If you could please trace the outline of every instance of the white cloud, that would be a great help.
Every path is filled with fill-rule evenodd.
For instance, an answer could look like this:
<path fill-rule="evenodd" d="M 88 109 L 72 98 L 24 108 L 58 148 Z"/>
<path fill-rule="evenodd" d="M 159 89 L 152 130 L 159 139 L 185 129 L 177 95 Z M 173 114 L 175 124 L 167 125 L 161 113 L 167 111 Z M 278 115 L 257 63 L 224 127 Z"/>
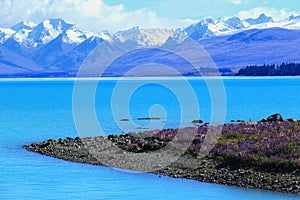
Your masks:
<path fill-rule="evenodd" d="M 69 22 L 73 23 L 82 28 L 93 31 L 100 31 L 105 30 L 114 31 L 126 29 L 136 26 L 144 27 L 173 28 L 183 27 L 190 24 L 190 20 L 174 20 L 159 18 L 156 13 L 145 9 L 141 9 L 133 11 L 127 11 L 124 5 L 109 6 L 102 0 L 42 0 L 0 0 L 0 17 L 1 19 L 0 26 L 11 26 L 21 21 L 28 20 L 38 23 L 45 19 L 52 18 L 61 18 Z"/>
<path fill-rule="evenodd" d="M 237 5 L 241 4 L 246 3 L 241 0 L 231 0 L 231 4 L 232 3 L 236 5 Z"/>
<path fill-rule="evenodd" d="M 299 14 L 296 12 L 292 11 L 288 11 L 285 9 L 280 9 L 278 10 L 274 8 L 262 7 L 258 7 L 247 11 L 241 11 L 236 15 L 242 19 L 251 18 L 256 18 L 261 14 L 263 13 L 267 15 L 267 16 L 271 16 L 275 21 L 278 21 L 288 17 L 292 15 L 293 14 Z"/>

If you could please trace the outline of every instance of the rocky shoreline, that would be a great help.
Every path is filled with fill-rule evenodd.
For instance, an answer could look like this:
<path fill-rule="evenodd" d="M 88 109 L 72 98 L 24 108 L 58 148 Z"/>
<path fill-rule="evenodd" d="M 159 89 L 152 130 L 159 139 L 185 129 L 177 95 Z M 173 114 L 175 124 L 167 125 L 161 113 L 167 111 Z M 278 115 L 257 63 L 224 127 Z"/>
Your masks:
<path fill-rule="evenodd" d="M 285 162 L 281 162 L 279 166 L 268 163 L 264 158 L 261 166 L 259 160 L 255 160 L 252 154 L 250 153 L 252 160 L 245 162 L 243 155 L 234 159 L 240 159 L 239 165 L 232 157 L 228 156 L 228 158 L 221 153 L 217 154 L 219 152 L 221 143 L 216 146 L 209 155 L 204 157 L 200 156 L 195 153 L 200 135 L 195 135 L 198 139 L 194 139 L 193 144 L 193 149 L 189 148 L 187 153 L 180 155 L 170 151 L 159 151 L 164 147 L 172 140 L 173 129 L 166 129 L 166 130 L 147 132 L 147 137 L 140 138 L 138 134 L 111 135 L 107 137 L 101 136 L 96 137 L 80 138 L 79 137 L 54 140 L 49 140 L 24 146 L 27 150 L 62 159 L 75 162 L 121 168 L 153 173 L 178 178 L 185 178 L 205 182 L 236 186 L 295 194 L 300 194 L 300 167 L 294 165 L 298 162 L 292 162 L 290 166 Z M 287 124 L 295 125 L 296 121 L 289 121 L 283 122 L 274 122 L 274 124 L 264 124 L 270 122 L 260 122 L 262 127 L 273 126 L 287 126 Z M 226 125 L 224 129 L 224 135 L 228 134 L 227 130 L 234 128 L 246 127 L 249 132 L 248 127 L 252 127 L 253 123 L 249 124 Z M 196 132 L 203 131 L 204 127 L 198 127 Z M 250 161 L 257 162 L 257 165 L 252 165 Z M 256 131 L 261 127 L 254 126 Z M 233 142 L 229 139 L 226 143 Z M 240 144 L 243 138 L 238 140 Z M 193 129 L 186 129 L 190 131 Z"/>

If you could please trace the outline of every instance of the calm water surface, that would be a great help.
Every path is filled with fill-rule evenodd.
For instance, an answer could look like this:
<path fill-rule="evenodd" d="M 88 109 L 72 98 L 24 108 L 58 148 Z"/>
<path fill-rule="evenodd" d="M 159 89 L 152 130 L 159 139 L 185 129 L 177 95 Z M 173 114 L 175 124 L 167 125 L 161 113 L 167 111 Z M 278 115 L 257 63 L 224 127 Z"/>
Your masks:
<path fill-rule="evenodd" d="M 0 199 L 137 199 L 148 198 L 155 199 L 204 199 L 208 200 L 217 199 L 299 199 L 299 196 L 268 192 L 257 190 L 250 190 L 213 184 L 202 183 L 190 180 L 167 178 L 145 173 L 128 173 L 110 168 L 73 163 L 29 152 L 22 149 L 22 145 L 40 141 L 52 138 L 56 139 L 62 137 L 77 137 L 72 111 L 72 96 L 74 80 L 0 80 L 0 87 Z M 281 113 L 285 117 L 300 118 L 300 78 L 286 78 L 227 78 L 223 80 L 226 93 L 226 123 L 232 119 L 257 120 L 277 112 Z M 159 103 L 165 110 L 166 116 L 159 112 L 153 114 L 163 119 L 157 121 L 156 126 L 167 127 L 177 127 L 180 120 L 180 103 L 175 94 L 166 88 L 152 81 L 132 94 L 129 104 L 129 108 L 132 119 L 139 117 L 148 117 L 151 106 Z M 111 96 L 117 80 L 107 80 L 101 82 L 97 90 L 95 100 L 95 107 L 98 119 L 105 133 L 120 133 L 121 131 L 114 119 L 111 110 Z M 190 82 L 197 96 L 200 106 L 200 117 L 206 121 L 211 119 L 211 99 L 205 84 L 202 79 L 191 79 Z M 134 120 L 134 124 L 128 122 L 122 126 L 134 129 L 138 127 L 152 127 L 148 122 Z M 164 80 L 175 87 L 181 87 L 180 81 L 174 80 Z M 126 84 L 134 84 L 134 80 L 128 80 L 122 84 L 126 89 Z M 190 119 L 182 119 L 187 125 L 191 125 Z M 122 99 L 120 98 L 120 106 L 122 106 Z M 86 81 L 87 87 L 90 81 Z"/>

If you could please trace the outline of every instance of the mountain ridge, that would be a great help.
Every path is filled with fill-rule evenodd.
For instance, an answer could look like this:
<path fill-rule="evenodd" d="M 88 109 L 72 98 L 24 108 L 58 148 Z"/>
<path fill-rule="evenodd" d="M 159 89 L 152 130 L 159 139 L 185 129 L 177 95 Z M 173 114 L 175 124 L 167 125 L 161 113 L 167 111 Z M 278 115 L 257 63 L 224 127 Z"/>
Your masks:
<path fill-rule="evenodd" d="M 10 28 L 0 28 L 0 56 L 6 55 L 4 59 L 0 59 L 0 75 L 12 75 L 28 73 L 29 77 L 33 71 L 29 65 L 34 66 L 34 73 L 64 73 L 72 72 L 72 76 L 76 72 L 84 60 L 95 47 L 106 41 L 112 45 L 116 44 L 129 45 L 135 48 L 158 48 L 168 44 L 178 45 L 187 38 L 195 40 L 205 48 L 219 67 L 226 67 L 231 68 L 238 67 L 242 67 L 246 64 L 261 64 L 262 63 L 253 63 L 255 56 L 249 59 L 249 63 L 242 59 L 238 60 L 234 58 L 234 62 L 226 60 L 226 55 L 221 51 L 226 52 L 227 57 L 231 57 L 238 54 L 233 49 L 244 50 L 239 45 L 245 49 L 243 54 L 250 53 L 249 46 L 255 43 L 265 42 L 264 48 L 260 45 L 261 51 L 268 51 L 267 46 L 274 48 L 274 53 L 278 49 L 287 49 L 287 45 L 292 45 L 292 41 L 299 42 L 299 32 L 292 31 L 300 28 L 300 16 L 292 15 L 284 20 L 278 21 L 274 21 L 272 17 L 261 14 L 258 18 L 253 18 L 241 19 L 235 16 L 226 18 L 220 18 L 216 20 L 209 18 L 204 19 L 183 29 L 145 29 L 137 27 L 128 30 L 111 33 L 106 31 L 95 33 L 84 30 L 59 18 L 55 19 L 47 19 L 38 24 L 28 21 L 20 22 Z M 299 61 L 298 56 L 294 53 L 282 62 L 291 61 Z M 280 61 L 280 55 L 273 55 L 275 59 L 268 61 L 271 63 Z M 213 45 L 218 46 L 222 46 L 223 49 L 215 49 Z M 298 51 L 297 47 L 292 47 L 291 50 Z M 262 62 L 264 59 L 259 58 L 256 62 Z M 281 44 L 271 46 L 272 42 Z M 17 61 L 8 57 L 18 58 Z"/>

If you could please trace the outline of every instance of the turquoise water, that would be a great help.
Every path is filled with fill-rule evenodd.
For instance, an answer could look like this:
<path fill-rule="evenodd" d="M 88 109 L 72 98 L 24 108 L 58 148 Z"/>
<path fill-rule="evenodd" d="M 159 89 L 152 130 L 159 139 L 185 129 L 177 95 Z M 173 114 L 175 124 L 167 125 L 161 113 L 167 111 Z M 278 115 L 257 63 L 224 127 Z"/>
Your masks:
<path fill-rule="evenodd" d="M 73 163 L 29 152 L 22 149 L 22 145 L 53 138 L 68 137 L 73 137 L 77 136 L 72 110 L 72 97 L 74 80 L 0 80 L 0 87 L 0 187 L 0 199 L 137 199 L 174 199 L 256 199 L 299 199 L 299 196 L 282 194 L 257 190 L 250 190 L 213 184 L 202 183 L 190 180 L 167 178 L 145 173 L 129 173 L 105 167 Z M 223 80 L 226 93 L 226 123 L 233 119 L 258 120 L 276 112 L 280 113 L 285 117 L 300 118 L 300 94 L 300 78 L 292 78 L 227 78 Z M 154 104 L 161 104 L 168 116 L 160 116 L 161 112 L 153 112 L 158 117 L 163 117 L 157 121 L 157 126 L 172 127 L 179 125 L 180 115 L 178 111 L 180 107 L 176 94 L 152 81 L 132 94 L 129 104 L 129 108 L 132 119 L 149 116 L 149 108 Z M 121 133 L 120 129 L 114 121 L 111 111 L 111 95 L 117 80 L 107 80 L 101 82 L 97 90 L 95 101 L 95 109 L 100 123 L 105 133 Z M 200 79 L 191 79 L 190 82 L 195 92 L 200 105 L 200 117 L 206 121 L 211 119 L 211 100 L 204 82 Z M 147 122 L 134 120 L 135 124 L 122 124 L 133 129 L 138 126 L 152 128 Z M 173 79 L 164 81 L 175 87 L 181 87 L 180 81 Z M 126 80 L 123 85 L 126 89 L 126 84 L 134 84 L 134 80 Z M 190 119 L 181 119 L 186 124 L 190 124 Z M 87 88 L 91 81 L 85 81 Z M 119 102 L 122 107 L 122 95 Z"/>

